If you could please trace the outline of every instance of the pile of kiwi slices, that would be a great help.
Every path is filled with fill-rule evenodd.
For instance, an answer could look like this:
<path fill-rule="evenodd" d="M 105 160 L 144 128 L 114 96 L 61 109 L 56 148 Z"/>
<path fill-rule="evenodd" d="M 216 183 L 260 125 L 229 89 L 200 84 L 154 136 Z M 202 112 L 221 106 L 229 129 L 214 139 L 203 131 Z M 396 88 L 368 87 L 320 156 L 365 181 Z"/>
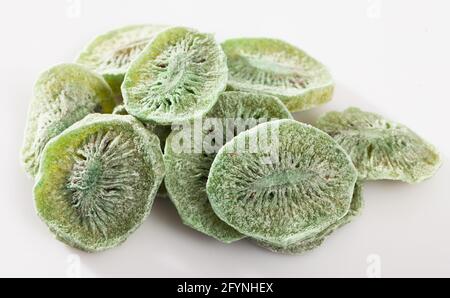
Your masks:
<path fill-rule="evenodd" d="M 150 213 L 155 199 L 171 200 L 184 224 L 221 242 L 230 243 L 246 238 L 263 247 L 276 252 L 298 254 L 320 246 L 328 236 L 360 214 L 363 204 L 363 182 L 369 180 L 395 180 L 414 183 L 430 178 L 440 166 L 441 157 L 435 148 L 408 128 L 378 115 L 355 108 L 326 114 L 313 126 L 293 120 L 292 112 L 304 111 L 326 103 L 332 99 L 334 85 L 332 77 L 324 65 L 297 47 L 281 40 L 266 38 L 237 38 L 218 43 L 212 35 L 189 28 L 153 25 L 138 25 L 117 29 L 95 38 L 82 52 L 74 63 L 57 65 L 41 74 L 34 87 L 34 95 L 30 106 L 21 158 L 26 172 L 35 179 L 34 198 L 37 213 L 57 239 L 73 247 L 90 252 L 97 252 L 115 247 L 124 242 L 145 220 Z"/>

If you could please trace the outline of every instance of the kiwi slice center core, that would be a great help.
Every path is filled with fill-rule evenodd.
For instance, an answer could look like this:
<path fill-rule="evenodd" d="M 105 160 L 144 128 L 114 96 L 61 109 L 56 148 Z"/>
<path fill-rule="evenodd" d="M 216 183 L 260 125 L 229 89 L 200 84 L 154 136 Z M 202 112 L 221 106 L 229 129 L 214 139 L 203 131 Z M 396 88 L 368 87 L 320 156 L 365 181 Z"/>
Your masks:
<path fill-rule="evenodd" d="M 292 65 L 278 61 L 276 61 L 268 57 L 260 56 L 247 56 L 246 59 L 250 66 L 256 69 L 264 71 L 273 72 L 279 74 L 289 75 L 296 74 L 303 71 L 302 69 L 297 66 Z"/>
<path fill-rule="evenodd" d="M 301 184 L 313 178 L 317 175 L 311 171 L 300 171 L 292 169 L 280 172 L 273 173 L 260 179 L 254 183 L 253 188 L 258 191 L 262 191 L 268 189 L 281 188 L 293 186 Z"/>

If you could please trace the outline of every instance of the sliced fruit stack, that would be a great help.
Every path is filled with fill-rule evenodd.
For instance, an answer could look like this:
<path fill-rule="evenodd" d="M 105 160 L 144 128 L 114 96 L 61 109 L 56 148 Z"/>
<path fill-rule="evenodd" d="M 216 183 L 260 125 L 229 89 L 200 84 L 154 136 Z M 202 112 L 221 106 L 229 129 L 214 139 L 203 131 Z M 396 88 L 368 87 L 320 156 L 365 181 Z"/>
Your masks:
<path fill-rule="evenodd" d="M 262 38 L 238 38 L 219 44 L 212 35 L 185 27 L 138 25 L 115 30 L 98 37 L 86 47 L 74 64 L 62 64 L 47 70 L 37 80 L 29 111 L 22 156 L 23 167 L 35 179 L 34 198 L 38 214 L 59 240 L 73 247 L 90 252 L 102 251 L 119 245 L 140 226 L 150 213 L 155 198 L 171 199 L 183 223 L 226 244 L 248 237 L 260 246 L 277 252 L 299 254 L 321 245 L 328 236 L 360 214 L 363 204 L 363 181 L 388 179 L 416 183 L 432 177 L 442 162 L 435 148 L 405 126 L 385 119 L 378 115 L 351 108 L 343 112 L 331 112 L 320 118 L 315 127 L 294 120 L 291 113 L 313 108 L 333 99 L 334 82 L 326 67 L 300 49 L 281 40 Z"/>

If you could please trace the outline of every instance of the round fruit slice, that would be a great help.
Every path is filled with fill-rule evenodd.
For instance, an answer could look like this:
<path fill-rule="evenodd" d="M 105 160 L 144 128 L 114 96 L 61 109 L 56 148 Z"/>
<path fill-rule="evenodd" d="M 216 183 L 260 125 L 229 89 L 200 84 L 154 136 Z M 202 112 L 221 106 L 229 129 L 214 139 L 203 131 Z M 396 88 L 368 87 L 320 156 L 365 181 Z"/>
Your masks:
<path fill-rule="evenodd" d="M 261 124 L 248 131 L 241 133 L 221 149 L 215 159 L 211 168 L 207 184 L 208 197 L 215 212 L 220 218 L 240 232 L 250 237 L 284 247 L 315 235 L 346 215 L 349 210 L 357 177 L 357 172 L 345 151 L 328 135 L 308 125 L 291 120 L 280 120 Z M 251 146 L 252 142 L 258 146 Z"/>
<path fill-rule="evenodd" d="M 138 228 L 150 212 L 156 193 L 163 179 L 164 173 L 163 158 L 158 138 L 131 116 L 123 116 L 92 114 L 78 122 L 50 141 L 44 150 L 34 192 L 36 206 L 39 215 L 60 240 L 71 246 L 90 252 L 100 251 L 114 247 L 125 241 L 129 235 Z"/>
<path fill-rule="evenodd" d="M 116 95 L 120 95 L 120 88 L 126 73 L 131 63 L 142 51 L 156 33 L 168 27 L 158 25 L 134 25 L 117 29 L 101 35 L 95 38 L 82 52 L 77 59 L 77 63 L 84 65 L 90 69 L 102 75 L 110 85 Z"/>
<path fill-rule="evenodd" d="M 405 126 L 385 119 L 379 115 L 362 111 L 357 108 L 350 108 L 342 112 L 330 112 L 320 118 L 317 122 L 317 127 L 331 135 L 349 154 L 358 170 L 361 180 L 398 180 L 410 183 L 417 183 L 433 176 L 441 164 L 441 157 L 435 148 Z"/>
<path fill-rule="evenodd" d="M 206 149 L 203 145 L 214 147 L 218 150 L 228 138 L 233 138 L 236 132 L 234 127 L 227 125 L 226 121 L 241 120 L 256 120 L 247 122 L 248 126 L 257 125 L 256 121 L 268 121 L 272 119 L 291 118 L 290 113 L 278 99 L 272 96 L 238 92 L 226 92 L 221 94 L 217 103 L 205 118 L 204 125 L 207 121 L 214 120 L 222 122 L 216 130 L 220 135 L 217 139 L 213 137 L 208 137 L 211 132 L 207 124 L 203 126 L 201 138 L 197 140 L 192 134 L 187 135 L 191 140 L 190 150 L 179 152 L 172 146 L 176 143 L 183 131 L 173 131 L 167 140 L 164 158 L 168 174 L 165 179 L 165 183 L 169 196 L 176 207 L 181 218 L 186 225 L 226 243 L 241 239 L 243 235 L 219 219 L 215 214 L 209 202 L 206 192 L 206 184 L 210 168 L 217 151 Z M 197 153 L 194 148 L 201 148 Z"/>
<path fill-rule="evenodd" d="M 354 193 L 349 212 L 341 219 L 336 222 L 328 227 L 323 231 L 307 239 L 294 244 L 290 245 L 286 247 L 278 246 L 265 242 L 258 241 L 257 244 L 274 252 L 280 253 L 291 254 L 301 254 L 314 249 L 322 245 L 325 240 L 338 229 L 348 224 L 356 217 L 360 214 L 363 207 L 362 187 L 362 183 L 357 183 L 355 187 Z"/>
<path fill-rule="evenodd" d="M 211 35 L 200 33 L 191 29 L 178 27 L 165 30 L 158 34 L 131 65 L 122 86 L 122 91 L 127 111 L 131 114 L 144 121 L 150 121 L 165 125 L 194 119 L 202 116 L 212 108 L 218 99 L 219 93 L 225 89 L 228 73 L 225 54 Z"/>
<path fill-rule="evenodd" d="M 111 113 L 115 105 L 112 92 L 110 88 L 103 78 L 90 71 L 85 67 L 73 64 L 63 64 L 52 68 L 41 75 L 37 81 L 34 88 L 34 96 L 31 102 L 28 114 L 27 124 L 24 141 L 21 154 L 21 159 L 27 172 L 32 176 L 36 174 L 38 169 L 40 157 L 46 143 L 52 138 L 59 134 L 74 123 L 82 119 L 87 115 L 91 113 Z"/>
<path fill-rule="evenodd" d="M 228 58 L 229 77 L 228 88 L 234 90 L 263 92 L 279 97 L 291 112 L 306 110 L 325 103 L 331 100 L 334 89 L 333 79 L 327 69 L 319 62 L 301 50 L 281 40 L 262 38 L 241 38 L 225 41 L 222 46 Z"/>

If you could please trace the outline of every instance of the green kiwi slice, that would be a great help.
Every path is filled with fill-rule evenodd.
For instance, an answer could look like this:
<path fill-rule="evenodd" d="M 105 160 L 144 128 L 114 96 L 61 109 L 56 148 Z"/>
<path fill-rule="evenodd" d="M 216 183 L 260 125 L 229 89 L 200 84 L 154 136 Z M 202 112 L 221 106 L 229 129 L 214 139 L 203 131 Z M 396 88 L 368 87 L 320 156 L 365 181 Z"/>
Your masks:
<path fill-rule="evenodd" d="M 231 125 L 227 126 L 225 122 L 236 119 L 269 121 L 271 119 L 278 119 L 291 118 L 290 114 L 281 101 L 273 96 L 240 92 L 226 92 L 221 94 L 218 101 L 214 107 L 205 117 L 201 138 L 197 139 L 190 133 L 192 151 L 184 152 L 177 152 L 172 145 L 178 140 L 180 131 L 173 131 L 167 140 L 164 158 L 167 170 L 165 181 L 166 188 L 183 222 L 194 229 L 219 240 L 223 242 L 228 243 L 241 239 L 243 235 L 219 219 L 214 212 L 209 202 L 206 190 L 206 184 L 210 168 L 216 154 L 214 150 L 208 151 L 204 145 L 211 146 L 219 149 L 228 138 L 232 138 L 237 132 Z M 218 131 L 220 135 L 217 141 L 214 137 L 208 138 L 208 134 L 212 132 L 205 122 L 213 119 L 221 121 L 220 127 L 223 131 Z M 250 121 L 248 128 L 258 123 Z M 195 152 L 193 148 L 200 148 L 200 152 Z"/>
<path fill-rule="evenodd" d="M 330 135 L 347 151 L 356 167 L 362 180 L 397 180 L 409 183 L 417 183 L 433 176 L 441 164 L 441 157 L 436 149 L 422 138 L 405 126 L 388 120 L 377 114 L 363 111 L 357 108 L 350 108 L 342 112 L 330 112 L 321 117 L 317 122 L 316 126 Z"/>
<path fill-rule="evenodd" d="M 203 116 L 214 106 L 220 93 L 225 89 L 228 73 L 225 54 L 210 34 L 201 33 L 195 30 L 181 27 L 176 27 L 163 30 L 155 36 L 150 43 L 134 61 L 131 65 L 125 77 L 122 87 L 122 93 L 127 111 L 132 115 L 144 121 L 164 125 L 191 120 Z"/>
<path fill-rule="evenodd" d="M 140 226 L 150 212 L 155 196 L 164 176 L 164 165 L 159 140 L 132 116 L 91 114 L 48 142 L 43 152 L 34 192 L 35 204 L 39 215 L 58 239 L 71 246 L 90 252 L 102 251 L 119 245 Z"/>
<path fill-rule="evenodd" d="M 253 91 L 267 93 L 279 97 L 291 112 L 306 110 L 328 102 L 332 99 L 334 88 L 333 80 L 327 69 L 319 62 L 300 49 L 281 40 L 265 38 L 239 38 L 225 41 L 222 46 L 228 58 L 229 78 L 228 86 L 229 90 Z"/>
<path fill-rule="evenodd" d="M 285 247 L 315 235 L 345 216 L 350 208 L 357 176 L 357 172 L 346 152 L 327 134 L 308 125 L 292 120 L 279 120 L 261 124 L 240 134 L 222 148 L 217 155 L 211 167 L 207 184 L 207 193 L 213 209 L 219 218 L 246 236 L 278 246 Z M 257 146 L 249 146 L 256 142 Z"/>
<path fill-rule="evenodd" d="M 126 73 L 131 63 L 142 51 L 147 45 L 156 33 L 168 27 L 166 26 L 145 24 L 147 25 L 136 25 L 128 26 L 116 29 L 101 35 L 97 37 L 91 42 L 87 46 L 79 55 L 76 62 L 83 65 L 96 72 L 102 75 L 111 87 L 116 96 L 119 96 L 121 91 L 120 88 Z"/>
<path fill-rule="evenodd" d="M 257 240 L 257 244 L 274 252 L 288 254 L 301 254 L 312 250 L 322 245 L 326 239 L 338 229 L 348 224 L 356 217 L 360 214 L 364 204 L 363 200 L 362 187 L 362 183 L 358 182 L 355 186 L 353 197 L 351 204 L 350 209 L 346 215 L 335 223 L 326 228 L 326 229 L 307 239 L 299 241 L 298 243 L 292 244 L 286 247 L 278 246 L 266 242 L 258 241 Z"/>
<path fill-rule="evenodd" d="M 82 119 L 87 115 L 91 113 L 111 113 L 115 105 L 112 91 L 104 79 L 82 66 L 74 64 L 61 64 L 50 69 L 41 74 L 34 86 L 34 94 L 29 108 L 26 128 L 24 142 L 21 153 L 21 160 L 27 173 L 34 177 L 37 173 L 41 154 L 47 142 L 52 138 L 59 134 L 74 123 Z"/>

